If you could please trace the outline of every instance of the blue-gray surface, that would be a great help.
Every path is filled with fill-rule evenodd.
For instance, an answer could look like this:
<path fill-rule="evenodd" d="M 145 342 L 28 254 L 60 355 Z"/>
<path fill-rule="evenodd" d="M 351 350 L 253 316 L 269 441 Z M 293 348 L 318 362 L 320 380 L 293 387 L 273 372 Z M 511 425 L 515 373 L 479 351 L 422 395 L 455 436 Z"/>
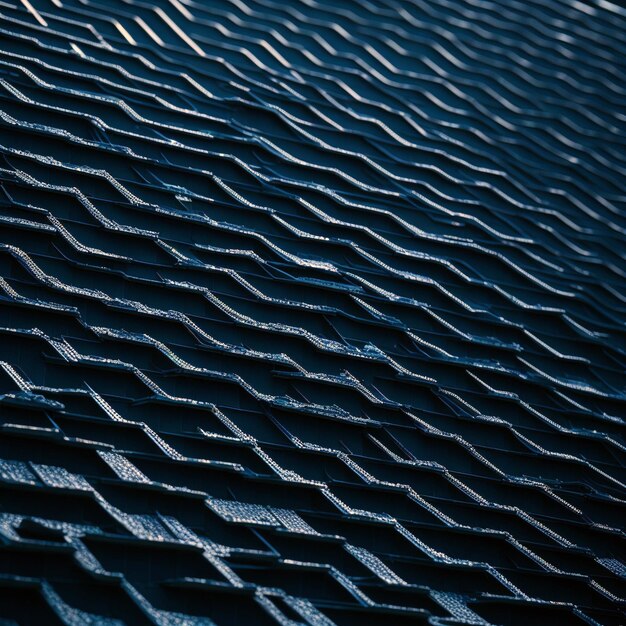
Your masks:
<path fill-rule="evenodd" d="M 400 626 L 408 624 L 624 624 L 625 445 L 626 9 L 605 0 L 153 0 L 1 0 L 0 10 L 0 623 L 34 625 Z"/>

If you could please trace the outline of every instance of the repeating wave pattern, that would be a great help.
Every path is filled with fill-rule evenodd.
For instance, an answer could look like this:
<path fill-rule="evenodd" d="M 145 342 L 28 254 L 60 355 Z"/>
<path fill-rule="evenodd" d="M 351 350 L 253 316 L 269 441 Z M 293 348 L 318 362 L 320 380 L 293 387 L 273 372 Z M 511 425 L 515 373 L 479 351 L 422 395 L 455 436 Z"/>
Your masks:
<path fill-rule="evenodd" d="M 623 624 L 625 588 L 626 242 L 626 10 L 606 0 L 206 0 L 0 0 L 0 616 L 2 624 L 289 626 L 448 624 Z"/>

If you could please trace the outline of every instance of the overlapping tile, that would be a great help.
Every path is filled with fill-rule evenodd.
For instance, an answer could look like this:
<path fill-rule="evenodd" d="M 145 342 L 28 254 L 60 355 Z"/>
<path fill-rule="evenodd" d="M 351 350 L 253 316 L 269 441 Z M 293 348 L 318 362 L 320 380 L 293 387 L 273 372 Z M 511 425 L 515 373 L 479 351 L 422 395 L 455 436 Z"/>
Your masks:
<path fill-rule="evenodd" d="M 0 3 L 0 618 L 20 624 L 310 624 L 621 624 L 624 607 L 624 428 L 626 343 L 624 281 L 626 74 L 623 35 L 626 11 L 613 2 L 358 0 L 336 4 L 311 0 L 198 3 L 191 0 L 24 0 Z"/>

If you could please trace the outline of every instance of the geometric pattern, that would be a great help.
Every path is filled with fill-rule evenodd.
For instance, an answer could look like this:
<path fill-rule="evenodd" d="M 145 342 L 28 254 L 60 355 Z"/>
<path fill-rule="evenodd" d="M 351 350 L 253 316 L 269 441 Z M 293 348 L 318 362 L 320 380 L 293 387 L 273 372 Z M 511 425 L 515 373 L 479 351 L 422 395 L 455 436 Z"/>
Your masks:
<path fill-rule="evenodd" d="M 0 3 L 0 624 L 234 626 L 623 624 L 625 602 L 626 228 L 626 8 L 607 0 L 288 0 L 7 0 Z"/>

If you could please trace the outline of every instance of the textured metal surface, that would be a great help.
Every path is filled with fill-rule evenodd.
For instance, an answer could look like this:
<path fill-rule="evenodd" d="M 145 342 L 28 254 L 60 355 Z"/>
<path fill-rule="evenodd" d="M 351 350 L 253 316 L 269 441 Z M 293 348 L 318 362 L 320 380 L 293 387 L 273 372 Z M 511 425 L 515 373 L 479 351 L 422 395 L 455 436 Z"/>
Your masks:
<path fill-rule="evenodd" d="M 625 341 L 626 10 L 610 2 L 491 0 L 290 0 L 156 0 L 3 0 L 0 4 L 0 623 L 5 624 L 309 625 L 500 624 L 621 624 L 624 609 Z"/>

